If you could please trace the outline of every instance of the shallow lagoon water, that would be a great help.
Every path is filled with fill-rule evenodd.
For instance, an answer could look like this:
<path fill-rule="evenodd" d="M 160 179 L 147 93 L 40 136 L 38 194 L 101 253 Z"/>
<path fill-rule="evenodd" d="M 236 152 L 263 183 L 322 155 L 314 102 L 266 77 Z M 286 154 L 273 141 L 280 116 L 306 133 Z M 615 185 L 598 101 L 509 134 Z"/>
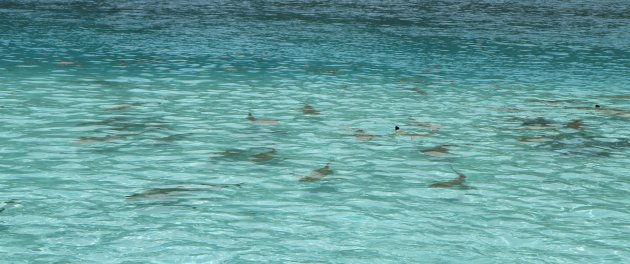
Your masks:
<path fill-rule="evenodd" d="M 344 1 L 248 1 L 233 3 L 214 1 L 100 3 L 87 1 L 0 1 L 0 141 L 0 207 L 0 262 L 210 263 L 281 262 L 364 263 L 467 262 L 482 263 L 620 263 L 628 261 L 629 135 L 627 112 L 605 111 L 612 109 L 629 111 L 630 5 L 624 1 L 528 1 L 524 3 L 497 1 L 348 2 Z M 430 184 L 456 179 L 453 169 L 466 175 L 467 188 L 429 188 Z M 442 126 L 430 138 L 393 135 L 394 125 L 412 133 L 432 132 L 418 121 Z M 334 172 L 315 182 L 299 182 L 299 175 L 307 175 L 329 163 Z M 435 157 L 421 151 L 447 144 L 450 154 Z M 528 130 L 524 124 L 542 116 L 551 126 Z M 250 111 L 259 119 L 278 120 L 278 125 L 252 123 L 245 118 Z M 576 118 L 584 122 L 578 130 L 563 127 Z M 303 105 L 310 104 L 320 115 L 304 115 Z M 355 136 L 358 129 L 375 136 L 368 140 Z M 142 200 L 129 198 L 161 188 Z M 262 159 L 251 158 L 272 149 L 276 152 Z M 204 189 L 204 183 L 230 187 Z"/>

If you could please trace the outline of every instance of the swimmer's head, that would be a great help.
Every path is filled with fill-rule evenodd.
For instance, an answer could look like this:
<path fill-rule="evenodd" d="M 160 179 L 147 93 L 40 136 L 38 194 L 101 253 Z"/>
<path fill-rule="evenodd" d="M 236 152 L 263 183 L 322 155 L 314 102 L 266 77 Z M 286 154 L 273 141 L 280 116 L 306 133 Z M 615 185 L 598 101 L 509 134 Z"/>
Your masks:
<path fill-rule="evenodd" d="M 397 126 L 395 126 L 395 131 L 397 131 L 401 129 Z"/>
<path fill-rule="evenodd" d="M 595 107 L 596 108 L 600 108 L 600 105 L 596 104 Z"/>

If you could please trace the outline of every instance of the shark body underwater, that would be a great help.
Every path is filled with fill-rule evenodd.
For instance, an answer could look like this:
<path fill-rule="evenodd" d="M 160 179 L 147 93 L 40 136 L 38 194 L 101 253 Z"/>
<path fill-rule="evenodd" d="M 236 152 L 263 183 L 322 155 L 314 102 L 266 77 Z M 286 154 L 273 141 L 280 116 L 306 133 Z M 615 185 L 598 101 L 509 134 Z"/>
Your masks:
<path fill-rule="evenodd" d="M 329 164 L 327 164 L 323 167 L 313 171 L 310 175 L 306 176 L 302 176 L 299 180 L 301 182 L 313 182 L 321 180 L 324 177 L 328 175 L 333 174 L 333 170 L 330 168 Z"/>
<path fill-rule="evenodd" d="M 464 184 L 466 179 L 465 175 L 451 168 L 458 176 L 458 177 L 452 180 L 439 182 L 436 182 L 429 185 L 429 188 L 447 188 L 460 189 L 464 190 L 466 189 L 470 189 L 472 188 Z"/>
<path fill-rule="evenodd" d="M 126 197 L 126 201 L 135 201 L 156 200 L 173 198 L 175 196 L 180 195 L 186 193 L 207 191 L 220 189 L 234 187 L 240 188 L 244 184 L 239 183 L 237 184 L 197 184 L 193 185 L 181 186 L 162 188 L 154 188 L 141 192 L 132 194 Z"/>

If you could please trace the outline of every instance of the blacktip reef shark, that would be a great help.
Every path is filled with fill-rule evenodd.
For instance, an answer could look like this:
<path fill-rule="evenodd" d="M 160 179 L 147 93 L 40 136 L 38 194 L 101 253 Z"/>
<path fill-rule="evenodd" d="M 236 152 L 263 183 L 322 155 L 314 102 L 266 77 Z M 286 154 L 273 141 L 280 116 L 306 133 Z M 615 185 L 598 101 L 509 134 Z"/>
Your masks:
<path fill-rule="evenodd" d="M 562 154 L 573 155 L 608 157 L 612 154 L 623 154 L 630 145 L 630 139 L 626 138 L 603 137 L 602 135 L 591 134 L 583 131 L 571 133 L 563 133 L 554 137 L 552 141 L 544 142 L 542 146 L 550 147 L 554 151 Z"/>
<path fill-rule="evenodd" d="M 309 104 L 305 104 L 302 110 L 303 114 L 308 115 L 319 115 L 320 113 L 311 106 Z"/>
<path fill-rule="evenodd" d="M 501 107 L 499 108 L 494 109 L 498 111 L 516 112 L 522 112 L 527 111 L 522 109 L 510 107 Z"/>
<path fill-rule="evenodd" d="M 534 130 L 549 129 L 553 129 L 558 128 L 552 124 L 554 124 L 554 122 L 543 117 L 538 117 L 536 118 L 530 119 L 526 119 L 521 123 L 521 127 L 522 125 L 524 129 Z"/>
<path fill-rule="evenodd" d="M 170 126 L 168 123 L 161 121 L 157 119 L 144 119 L 134 120 L 127 117 L 120 116 L 108 118 L 100 121 L 89 121 L 83 122 L 78 124 L 78 126 L 96 126 L 102 129 L 130 132 L 134 132 L 152 130 L 159 130 L 166 129 Z"/>
<path fill-rule="evenodd" d="M 6 200 L 0 209 L 0 213 L 10 208 L 15 207 L 19 204 L 16 200 L 8 200 L 7 202 Z"/>
<path fill-rule="evenodd" d="M 383 137 L 380 135 L 375 135 L 367 133 L 364 130 L 360 129 L 355 129 L 354 132 L 354 136 L 360 141 L 367 141 L 371 140 L 376 137 Z"/>
<path fill-rule="evenodd" d="M 617 117 L 624 118 L 630 118 L 630 110 L 616 109 L 612 108 L 604 107 L 598 104 L 596 104 L 592 107 L 564 107 L 565 109 L 569 109 L 590 110 L 594 110 L 599 112 L 603 112 Z"/>
<path fill-rule="evenodd" d="M 87 121 L 79 123 L 78 126 L 112 126 L 116 124 L 119 124 L 129 122 L 129 118 L 122 116 L 114 116 L 116 117 L 112 117 L 99 121 Z"/>
<path fill-rule="evenodd" d="M 297 175 L 302 177 L 298 180 L 301 182 L 313 182 L 321 180 L 324 177 L 328 175 L 333 174 L 333 170 L 329 167 L 330 163 L 327 163 L 324 167 L 314 170 L 309 176 Z"/>
<path fill-rule="evenodd" d="M 427 93 L 427 92 L 421 89 L 417 88 L 414 88 L 409 90 L 419 94 L 424 95 L 428 94 Z"/>
<path fill-rule="evenodd" d="M 630 118 L 630 110 L 617 109 L 609 108 L 603 108 L 597 105 L 596 104 L 596 109 L 600 111 L 604 111 L 605 113 L 613 115 L 617 117 L 624 118 Z"/>
<path fill-rule="evenodd" d="M 193 135 L 193 133 L 182 133 L 180 134 L 174 134 L 166 136 L 159 138 L 154 141 L 154 144 L 163 144 L 172 143 L 176 141 L 182 140 L 189 136 Z"/>
<path fill-rule="evenodd" d="M 115 104 L 105 105 L 101 105 L 100 108 L 107 110 L 125 110 L 129 108 L 137 106 L 141 106 L 146 105 L 151 103 L 142 103 L 138 102 L 136 103 L 125 103 Z M 152 103 L 158 105 L 161 104 L 158 102 L 156 103 Z"/>
<path fill-rule="evenodd" d="M 567 155 L 607 157 L 613 154 L 621 154 L 627 150 L 630 146 L 630 139 L 622 137 L 609 137 L 599 134 L 594 134 L 581 128 L 583 123 L 578 120 L 574 120 L 565 126 L 563 131 L 556 135 L 542 136 L 522 137 L 518 139 L 520 142 L 535 143 L 540 147 L 549 148 L 555 152 Z"/>
<path fill-rule="evenodd" d="M 197 184 L 184 186 L 180 186 L 164 188 L 154 188 L 138 193 L 133 194 L 126 197 L 126 201 L 136 201 L 168 199 L 172 197 L 177 194 L 192 192 L 198 192 L 205 191 L 214 190 L 232 187 L 241 187 L 244 183 L 239 183 L 237 184 Z"/>
<path fill-rule="evenodd" d="M 557 140 L 561 137 L 558 135 L 555 136 L 530 136 L 520 137 L 518 140 L 521 142 L 536 143 L 550 142 L 549 141 Z M 565 125 L 563 128 L 569 129 L 578 130 L 582 129 L 584 125 L 584 121 L 577 119 L 575 119 Z"/>
<path fill-rule="evenodd" d="M 421 152 L 426 155 L 437 157 L 442 157 L 451 155 L 455 155 L 450 152 L 449 151 L 448 147 L 452 146 L 450 145 L 440 145 L 435 147 L 423 150 Z"/>
<path fill-rule="evenodd" d="M 630 95 L 611 95 L 609 96 L 600 96 L 600 98 L 607 98 L 624 99 L 630 99 Z"/>
<path fill-rule="evenodd" d="M 120 133 L 115 135 L 111 135 L 111 134 L 99 137 L 81 137 L 77 140 L 74 142 L 83 144 L 92 143 L 108 143 L 110 144 L 115 143 L 111 141 L 119 140 L 123 140 L 127 138 L 127 137 L 140 135 L 146 132 L 147 131 L 141 131 L 143 132 L 135 133 Z"/>
<path fill-rule="evenodd" d="M 549 104 L 553 104 L 572 103 L 582 103 L 585 101 L 578 99 L 564 99 L 552 100 L 534 99 L 528 99 L 527 102 L 542 103 Z"/>
<path fill-rule="evenodd" d="M 274 159 L 275 155 L 277 152 L 275 148 L 271 148 L 273 149 L 267 151 L 251 155 L 249 158 L 250 160 L 254 162 L 261 163 L 269 161 L 273 159 Z"/>
<path fill-rule="evenodd" d="M 517 140 L 521 142 L 534 143 L 541 143 L 550 141 L 554 140 L 554 137 L 538 136 L 535 136 L 531 137 L 521 137 Z"/>
<path fill-rule="evenodd" d="M 219 156 L 212 156 L 209 158 L 215 158 L 233 160 L 241 160 L 246 158 L 248 154 L 247 150 L 239 149 L 229 149 L 219 152 L 214 152 Z"/>
<path fill-rule="evenodd" d="M 211 156 L 210 159 L 226 160 L 231 161 L 244 161 L 249 160 L 253 162 L 260 163 L 264 163 L 272 160 L 276 158 L 277 150 L 274 148 L 253 148 L 248 150 L 240 149 L 229 149 L 219 152 L 214 153 L 215 155 Z"/>
<path fill-rule="evenodd" d="M 452 180 L 440 182 L 436 182 L 429 185 L 429 188 L 449 188 L 466 189 L 470 189 L 470 187 L 464 184 L 466 177 L 465 175 L 457 171 L 453 168 L 451 166 L 451 168 L 458 176 L 458 177 Z"/>
<path fill-rule="evenodd" d="M 105 135 L 107 136 L 97 137 L 80 137 L 80 138 L 76 140 L 76 143 L 86 144 L 89 143 L 110 143 L 108 144 L 114 143 L 110 141 L 115 140 L 121 138 L 116 136 L 110 135 Z"/>
<path fill-rule="evenodd" d="M 578 119 L 574 120 L 573 120 L 566 125 L 565 124 L 565 128 L 576 129 L 580 129 L 584 124 L 585 123 L 581 120 Z"/>
<path fill-rule="evenodd" d="M 411 125 L 419 128 L 431 130 L 432 134 L 434 132 L 436 132 L 442 127 L 441 125 L 427 122 L 422 122 L 418 121 L 412 117 L 410 115 L 409 119 L 411 123 Z"/>
<path fill-rule="evenodd" d="M 397 126 L 395 126 L 395 134 L 397 135 L 401 135 L 410 136 L 411 139 L 415 138 L 413 137 L 417 137 L 424 136 L 422 137 L 429 136 L 433 136 L 433 133 L 409 133 L 401 129 Z"/>
<path fill-rule="evenodd" d="M 255 118 L 251 112 L 249 112 L 247 118 L 250 122 L 261 124 L 265 124 L 274 125 L 278 124 L 280 122 L 277 120 L 263 120 Z"/>

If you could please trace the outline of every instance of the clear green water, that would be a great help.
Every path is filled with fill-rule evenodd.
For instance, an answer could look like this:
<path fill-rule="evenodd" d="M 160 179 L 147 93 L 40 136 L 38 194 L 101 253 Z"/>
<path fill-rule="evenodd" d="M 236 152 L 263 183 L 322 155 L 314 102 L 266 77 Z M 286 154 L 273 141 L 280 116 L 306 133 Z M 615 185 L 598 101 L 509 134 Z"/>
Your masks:
<path fill-rule="evenodd" d="M 630 261 L 629 113 L 630 109 L 630 4 L 626 1 L 443 1 L 402 1 L 121 1 L 117 4 L 94 1 L 0 1 L 0 207 L 0 263 L 454 263 L 622 263 Z M 394 125 L 414 133 L 432 132 L 415 121 L 442 126 L 430 137 L 412 137 L 393 134 Z M 451 167 L 467 176 L 464 187 L 428 188 L 430 184 L 454 180 L 457 176 Z M 298 180 L 329 163 L 334 173 L 311 183 Z M 450 154 L 435 157 L 421 151 L 446 144 Z M 245 119 L 249 111 L 260 119 L 278 120 L 277 125 L 253 123 Z M 304 115 L 303 105 L 310 104 L 320 115 Z M 584 124 L 576 129 L 564 127 L 577 118 Z M 377 137 L 356 137 L 358 128 Z M 551 124 L 530 129 L 543 118 Z"/>

